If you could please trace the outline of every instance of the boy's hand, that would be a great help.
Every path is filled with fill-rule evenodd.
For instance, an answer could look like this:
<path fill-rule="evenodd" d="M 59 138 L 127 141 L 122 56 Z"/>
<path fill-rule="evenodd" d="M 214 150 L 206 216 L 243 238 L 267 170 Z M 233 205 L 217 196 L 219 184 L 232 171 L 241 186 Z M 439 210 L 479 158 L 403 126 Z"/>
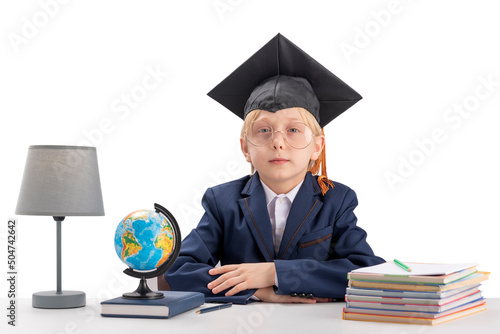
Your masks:
<path fill-rule="evenodd" d="M 224 294 L 227 296 L 231 296 L 247 289 L 257 289 L 271 287 L 274 285 L 276 271 L 274 262 L 266 262 L 264 263 L 246 263 L 234 265 L 227 265 L 209 270 L 209 275 L 222 275 L 215 280 L 209 283 L 207 286 L 215 294 L 227 289 L 233 288 Z"/>

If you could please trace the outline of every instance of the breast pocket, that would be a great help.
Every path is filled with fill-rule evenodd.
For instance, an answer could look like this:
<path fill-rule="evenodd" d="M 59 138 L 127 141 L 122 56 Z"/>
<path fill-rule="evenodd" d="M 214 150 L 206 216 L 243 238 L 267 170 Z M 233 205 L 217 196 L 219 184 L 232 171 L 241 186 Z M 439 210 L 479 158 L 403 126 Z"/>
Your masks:
<path fill-rule="evenodd" d="M 332 236 L 333 227 L 331 226 L 326 227 L 326 228 L 303 235 L 300 239 L 297 246 L 298 258 L 306 258 L 320 260 L 327 260 L 329 253 Z"/>

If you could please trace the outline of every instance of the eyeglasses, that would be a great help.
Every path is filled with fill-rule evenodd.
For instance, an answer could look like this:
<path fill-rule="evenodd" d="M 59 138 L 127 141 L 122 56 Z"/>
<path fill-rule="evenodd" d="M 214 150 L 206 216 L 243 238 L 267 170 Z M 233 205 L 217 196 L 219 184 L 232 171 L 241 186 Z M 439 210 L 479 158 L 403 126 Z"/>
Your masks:
<path fill-rule="evenodd" d="M 274 133 L 281 133 L 285 141 L 292 147 L 296 149 L 304 149 L 309 145 L 314 135 L 311 130 L 306 124 L 298 122 L 288 125 L 285 130 L 278 131 L 273 129 L 271 125 L 264 121 L 257 121 L 252 123 L 250 130 L 246 132 L 246 137 L 251 144 L 255 146 L 264 146 L 270 144 L 274 138 Z"/>

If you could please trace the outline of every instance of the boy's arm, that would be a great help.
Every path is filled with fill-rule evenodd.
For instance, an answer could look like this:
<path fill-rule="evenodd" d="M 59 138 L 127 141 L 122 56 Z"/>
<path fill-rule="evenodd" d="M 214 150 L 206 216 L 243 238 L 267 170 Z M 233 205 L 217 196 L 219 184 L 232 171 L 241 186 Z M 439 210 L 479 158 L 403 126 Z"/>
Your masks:
<path fill-rule="evenodd" d="M 307 255 L 299 259 L 275 260 L 272 273 L 266 268 L 271 263 L 244 263 L 236 265 L 228 265 L 212 270 L 213 274 L 222 274 L 219 278 L 215 277 L 212 288 L 217 287 L 216 292 L 221 288 L 230 289 L 228 294 L 250 288 L 262 288 L 266 285 L 271 285 L 268 280 L 274 280 L 274 271 L 277 275 L 278 288 L 276 293 L 282 295 L 291 295 L 310 294 L 318 298 L 343 298 L 347 284 L 347 273 L 353 269 L 385 262 L 382 258 L 375 256 L 366 241 L 366 232 L 360 228 L 356 226 L 356 218 L 353 211 L 357 204 L 356 194 L 350 189 L 343 198 L 340 213 L 332 222 L 332 241 L 326 241 L 307 246 Z"/>
<path fill-rule="evenodd" d="M 366 241 L 366 232 L 356 225 L 357 219 L 353 211 L 357 204 L 357 199 L 354 191 L 350 190 L 345 195 L 339 215 L 333 224 L 333 235 L 330 243 L 323 243 L 309 247 L 314 247 L 306 258 L 300 259 L 275 260 L 275 264 L 278 281 L 278 294 L 290 294 L 299 293 L 312 294 L 317 297 L 343 298 L 348 283 L 347 276 L 348 272 L 357 268 L 374 265 L 385 262 L 382 258 L 375 256 L 371 248 Z"/>
<path fill-rule="evenodd" d="M 219 261 L 220 246 L 222 243 L 222 230 L 221 221 L 218 216 L 217 209 L 213 193 L 210 188 L 203 197 L 202 204 L 206 211 L 198 226 L 183 240 L 179 256 L 172 267 L 165 274 L 165 278 L 171 289 L 179 291 L 195 291 L 204 293 L 206 302 L 231 302 L 239 304 L 247 303 L 249 298 L 255 293 L 255 289 L 243 291 L 237 295 L 228 297 L 224 295 L 226 291 L 223 291 L 215 295 L 207 287 L 208 283 L 214 280 L 217 276 L 215 277 L 209 274 L 209 270 L 215 267 Z"/>

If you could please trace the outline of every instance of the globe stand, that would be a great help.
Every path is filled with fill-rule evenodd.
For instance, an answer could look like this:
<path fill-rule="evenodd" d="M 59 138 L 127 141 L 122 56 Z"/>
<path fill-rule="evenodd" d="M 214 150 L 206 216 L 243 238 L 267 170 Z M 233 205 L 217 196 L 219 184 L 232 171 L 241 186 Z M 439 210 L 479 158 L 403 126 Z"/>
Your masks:
<path fill-rule="evenodd" d="M 148 287 L 146 279 L 156 277 L 165 273 L 173 264 L 179 255 L 181 243 L 180 229 L 173 215 L 166 209 L 160 205 L 155 203 L 154 206 L 156 212 L 163 214 L 173 227 L 174 239 L 174 245 L 172 253 L 167 261 L 166 261 L 160 266 L 154 270 L 146 272 L 142 271 L 136 271 L 130 267 L 124 270 L 124 273 L 135 278 L 140 278 L 140 282 L 138 288 L 133 292 L 125 293 L 121 296 L 126 299 L 159 299 L 164 297 L 163 293 L 153 291 Z"/>
<path fill-rule="evenodd" d="M 150 289 L 147 284 L 145 277 L 141 277 L 141 279 L 138 287 L 134 292 L 124 293 L 121 297 L 128 299 L 158 299 L 163 298 L 164 294 L 160 292 L 155 292 Z"/>

